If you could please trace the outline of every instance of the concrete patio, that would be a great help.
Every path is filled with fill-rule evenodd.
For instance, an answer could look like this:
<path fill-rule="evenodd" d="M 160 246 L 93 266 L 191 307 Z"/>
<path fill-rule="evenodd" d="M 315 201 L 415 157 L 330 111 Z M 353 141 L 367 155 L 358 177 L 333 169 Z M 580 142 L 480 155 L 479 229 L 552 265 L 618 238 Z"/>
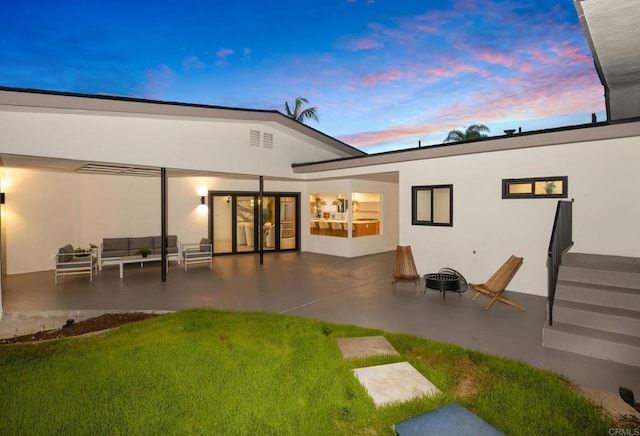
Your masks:
<path fill-rule="evenodd" d="M 381 329 L 391 332 L 411 334 L 435 340 L 454 343 L 466 348 L 521 360 L 533 366 L 561 373 L 577 384 L 616 393 L 621 385 L 640 393 L 640 368 L 633 367 L 542 347 L 542 329 L 545 319 L 546 298 L 509 292 L 511 299 L 527 307 L 524 313 L 503 304 L 497 304 L 489 311 L 485 311 L 486 298 L 471 302 L 471 290 L 461 295 L 449 294 L 445 302 L 437 291 L 428 290 L 424 296 L 416 292 L 412 283 L 400 283 L 396 295 L 390 290 L 395 251 L 356 258 L 343 258 L 304 252 L 266 253 L 261 267 L 257 255 L 215 257 L 213 271 L 206 265 L 196 266 L 186 272 L 176 264 L 171 264 L 166 283 L 161 283 L 159 265 L 126 265 L 123 279 L 119 278 L 118 266 L 107 267 L 90 282 L 86 276 L 63 277 L 58 285 L 54 285 L 52 271 L 7 276 L 4 281 L 3 300 L 5 319 L 0 322 L 0 335 L 11 336 L 18 326 L 45 325 L 47 320 L 76 319 L 113 311 L 170 311 L 196 307 L 206 307 L 227 310 L 272 312 Z M 421 274 L 438 270 L 442 265 L 427 267 L 418 265 Z M 465 277 L 472 282 L 483 281 L 487 277 Z"/>

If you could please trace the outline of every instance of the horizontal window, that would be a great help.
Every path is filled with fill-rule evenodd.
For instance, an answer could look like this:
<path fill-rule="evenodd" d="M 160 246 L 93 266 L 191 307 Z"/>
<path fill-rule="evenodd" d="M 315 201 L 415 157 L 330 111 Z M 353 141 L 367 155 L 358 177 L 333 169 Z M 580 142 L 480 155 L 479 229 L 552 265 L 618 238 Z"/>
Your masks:
<path fill-rule="evenodd" d="M 453 226 L 453 185 L 435 185 L 431 186 L 412 186 L 412 225 L 418 225 L 443 226 Z"/>
<path fill-rule="evenodd" d="M 502 179 L 502 199 L 527 198 L 568 198 L 568 176 L 559 176 L 557 177 L 523 178 L 515 179 Z"/>

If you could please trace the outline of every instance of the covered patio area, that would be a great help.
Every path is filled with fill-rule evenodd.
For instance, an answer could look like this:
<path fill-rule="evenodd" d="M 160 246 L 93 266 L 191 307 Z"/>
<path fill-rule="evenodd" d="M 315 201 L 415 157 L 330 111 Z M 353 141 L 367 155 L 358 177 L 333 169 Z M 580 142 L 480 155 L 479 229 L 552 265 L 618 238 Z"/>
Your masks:
<path fill-rule="evenodd" d="M 445 302 L 438 291 L 427 290 L 425 295 L 417 294 L 412 283 L 400 283 L 395 294 L 390 290 L 395 251 L 353 258 L 344 258 L 306 252 L 267 253 L 261 267 L 258 255 L 248 255 L 215 257 L 213 271 L 207 265 L 195 266 L 186 271 L 172 261 L 164 284 L 160 280 L 159 265 L 152 263 L 141 268 L 138 264 L 125 265 L 124 278 L 120 280 L 117 266 L 107 267 L 90 282 L 86 276 L 64 277 L 56 287 L 53 280 L 53 271 L 47 271 L 6 276 L 3 287 L 5 319 L 0 322 L 0 333 L 11 332 L 25 316 L 43 324 L 47 317 L 52 320 L 117 311 L 170 311 L 198 307 L 243 311 L 263 311 L 382 329 L 391 332 L 411 334 L 435 340 L 453 343 L 466 348 L 525 361 L 533 366 L 561 373 L 574 382 L 588 387 L 614 392 L 622 385 L 640 393 L 640 369 L 603 360 L 543 348 L 541 336 L 545 318 L 546 298 L 523 294 L 507 293 L 514 300 L 526 307 L 524 313 L 500 303 L 485 312 L 486 300 L 472 302 L 470 290 L 459 297 L 455 294 L 448 295 Z M 423 274 L 437 270 L 446 265 L 418 266 L 418 271 Z M 485 277 L 466 277 L 469 282 L 481 282 Z"/>

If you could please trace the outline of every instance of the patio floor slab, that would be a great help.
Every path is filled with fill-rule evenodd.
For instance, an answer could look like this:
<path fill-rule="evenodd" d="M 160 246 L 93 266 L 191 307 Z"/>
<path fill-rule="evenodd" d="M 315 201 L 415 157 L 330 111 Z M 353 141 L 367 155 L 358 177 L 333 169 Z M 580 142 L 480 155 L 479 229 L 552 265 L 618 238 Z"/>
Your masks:
<path fill-rule="evenodd" d="M 399 362 L 390 364 L 354 369 L 353 372 L 360 382 L 365 388 L 377 407 L 403 402 L 416 398 L 424 396 L 433 396 L 441 391 L 427 379 L 410 364 L 407 362 Z"/>
<path fill-rule="evenodd" d="M 336 341 L 338 346 L 342 353 L 344 359 L 363 358 L 380 355 L 400 355 L 387 340 L 384 336 L 369 336 L 367 337 L 337 338 Z"/>

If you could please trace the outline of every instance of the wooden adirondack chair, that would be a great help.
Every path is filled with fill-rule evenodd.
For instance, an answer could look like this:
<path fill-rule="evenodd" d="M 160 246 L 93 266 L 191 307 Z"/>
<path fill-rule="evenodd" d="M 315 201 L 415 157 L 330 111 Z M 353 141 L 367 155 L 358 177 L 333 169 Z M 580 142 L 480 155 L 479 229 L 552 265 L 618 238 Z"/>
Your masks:
<path fill-rule="evenodd" d="M 471 299 L 473 301 L 481 294 L 488 295 L 491 299 L 485 308 L 487 311 L 497 301 L 507 304 L 524 312 L 524 307 L 502 296 L 501 294 L 519 269 L 523 262 L 523 258 L 512 255 L 491 277 L 485 284 L 469 284 L 476 292 Z"/>
<path fill-rule="evenodd" d="M 417 271 L 410 246 L 397 246 L 396 253 L 395 267 L 393 275 L 392 287 L 394 294 L 396 290 L 396 284 L 401 281 L 411 281 L 416 283 L 416 290 L 420 290 L 420 276 Z"/>

